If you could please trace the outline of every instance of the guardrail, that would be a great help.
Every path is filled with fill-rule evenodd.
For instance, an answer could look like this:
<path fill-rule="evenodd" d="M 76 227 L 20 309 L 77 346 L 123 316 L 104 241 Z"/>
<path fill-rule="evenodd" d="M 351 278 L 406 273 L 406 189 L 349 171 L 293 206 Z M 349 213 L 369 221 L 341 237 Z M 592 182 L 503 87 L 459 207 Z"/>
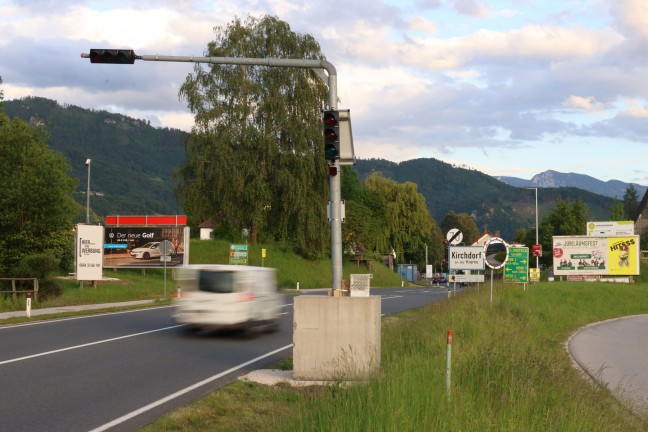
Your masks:
<path fill-rule="evenodd" d="M 38 293 L 39 283 L 37 278 L 0 278 L 0 281 L 11 281 L 12 290 L 0 290 L 0 293 L 13 293 L 13 301 L 16 302 L 17 300 L 17 293 L 34 293 L 34 301 L 37 302 L 38 300 Z M 16 285 L 16 281 L 32 281 L 34 287 L 30 290 L 24 290 L 26 289 L 17 290 Z"/>

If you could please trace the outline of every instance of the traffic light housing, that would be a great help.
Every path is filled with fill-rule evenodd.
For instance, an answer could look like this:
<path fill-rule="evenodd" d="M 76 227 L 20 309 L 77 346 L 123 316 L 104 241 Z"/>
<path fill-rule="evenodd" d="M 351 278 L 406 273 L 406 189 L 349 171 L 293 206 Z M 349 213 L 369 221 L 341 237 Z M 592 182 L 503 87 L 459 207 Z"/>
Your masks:
<path fill-rule="evenodd" d="M 90 57 L 91 63 L 116 64 L 134 64 L 136 57 L 134 50 L 124 49 L 91 49 L 89 57 Z"/>
<path fill-rule="evenodd" d="M 325 142 L 324 151 L 326 160 L 334 162 L 340 158 L 340 128 L 339 111 L 335 110 L 327 110 L 323 112 L 324 135 L 324 144 Z"/>

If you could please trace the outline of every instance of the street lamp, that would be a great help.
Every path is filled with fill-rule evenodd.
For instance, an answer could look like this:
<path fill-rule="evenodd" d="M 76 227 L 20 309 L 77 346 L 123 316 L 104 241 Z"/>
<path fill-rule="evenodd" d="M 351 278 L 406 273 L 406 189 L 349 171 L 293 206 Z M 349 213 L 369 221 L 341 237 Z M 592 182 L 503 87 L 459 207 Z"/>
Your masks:
<path fill-rule="evenodd" d="M 89 224 L 90 218 L 89 220 L 90 199 L 90 178 L 91 160 L 89 157 L 86 161 L 87 171 L 87 192 L 86 196 L 87 200 L 86 205 L 86 224 Z"/>
<path fill-rule="evenodd" d="M 538 217 L 538 189 L 539 188 L 536 187 L 532 188 L 526 188 L 529 189 L 534 189 L 535 191 L 535 218 L 536 238 L 536 244 L 539 244 Z M 539 258 L 540 257 L 536 256 L 536 268 L 539 268 Z"/>

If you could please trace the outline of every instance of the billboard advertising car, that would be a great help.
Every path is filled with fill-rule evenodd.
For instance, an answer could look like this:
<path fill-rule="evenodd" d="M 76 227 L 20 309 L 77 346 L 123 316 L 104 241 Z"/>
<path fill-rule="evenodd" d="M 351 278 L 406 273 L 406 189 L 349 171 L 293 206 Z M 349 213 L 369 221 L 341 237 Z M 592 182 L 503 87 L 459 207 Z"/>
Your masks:
<path fill-rule="evenodd" d="M 639 274 L 639 263 L 640 257 L 639 236 L 615 236 L 603 237 L 581 236 L 553 236 L 553 268 L 555 276 L 568 275 L 587 275 L 626 276 Z"/>
<path fill-rule="evenodd" d="M 189 253 L 189 227 L 183 226 L 106 226 L 104 238 L 104 256 L 103 267 L 108 268 L 125 267 L 138 268 L 161 267 L 165 266 L 174 267 L 187 265 Z M 169 259 L 165 262 L 163 259 L 164 253 L 161 243 L 166 240 L 172 243 L 172 248 Z"/>

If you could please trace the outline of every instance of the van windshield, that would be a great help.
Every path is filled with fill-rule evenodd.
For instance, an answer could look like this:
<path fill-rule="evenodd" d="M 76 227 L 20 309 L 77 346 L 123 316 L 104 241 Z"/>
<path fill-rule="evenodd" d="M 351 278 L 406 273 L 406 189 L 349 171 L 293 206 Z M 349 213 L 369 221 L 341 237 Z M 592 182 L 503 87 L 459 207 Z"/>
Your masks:
<path fill-rule="evenodd" d="M 199 278 L 199 290 L 214 293 L 232 293 L 234 288 L 234 281 L 233 272 L 209 271 L 201 271 Z"/>

